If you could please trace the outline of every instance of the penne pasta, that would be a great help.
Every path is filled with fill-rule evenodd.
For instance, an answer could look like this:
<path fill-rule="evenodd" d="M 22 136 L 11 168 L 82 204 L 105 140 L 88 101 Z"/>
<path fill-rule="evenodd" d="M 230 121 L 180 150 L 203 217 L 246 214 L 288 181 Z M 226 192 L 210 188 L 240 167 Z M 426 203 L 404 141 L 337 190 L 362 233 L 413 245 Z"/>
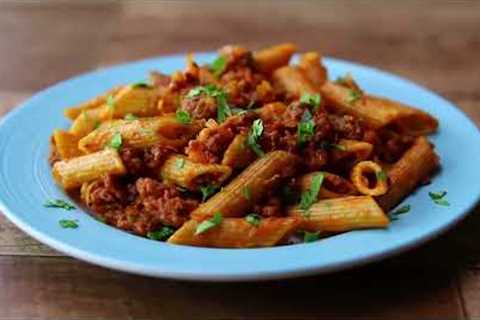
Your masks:
<path fill-rule="evenodd" d="M 383 228 L 388 226 L 389 220 L 383 211 L 371 196 L 351 196 L 346 197 L 322 200 L 312 205 L 306 214 L 301 208 L 291 208 L 288 212 L 289 216 L 297 217 L 302 219 L 301 228 L 312 231 L 331 232 L 343 232 L 357 229 L 372 228 Z"/>
<path fill-rule="evenodd" d="M 357 91 L 338 84 L 327 82 L 321 88 L 321 94 L 328 102 L 335 112 L 350 114 L 364 120 L 368 125 L 374 129 L 378 129 L 387 127 L 395 129 L 402 134 L 419 136 L 435 132 L 438 126 L 437 120 L 427 113 L 400 103 L 383 98 L 362 94 Z"/>
<path fill-rule="evenodd" d="M 198 226 L 200 222 L 193 220 L 189 220 L 168 239 L 168 243 L 194 246 L 227 248 L 239 248 L 268 247 L 278 244 L 281 240 L 291 233 L 295 231 L 301 220 L 287 216 L 286 218 L 270 218 L 262 219 L 258 226 L 252 225 L 243 218 L 226 218 L 217 226 L 201 234 L 195 234 Z"/>
<path fill-rule="evenodd" d="M 316 52 L 308 52 L 300 56 L 300 60 L 298 66 L 298 67 L 303 73 L 308 80 L 312 83 L 316 90 L 320 90 L 321 87 L 325 82 L 327 78 L 327 72 L 326 68 L 322 64 L 320 55 Z"/>
<path fill-rule="evenodd" d="M 252 162 L 256 159 L 255 153 L 249 148 L 246 145 L 247 136 L 243 134 L 237 134 L 233 140 L 227 148 L 224 154 L 221 164 L 227 166 L 231 167 L 233 169 L 242 169 L 248 166 Z"/>
<path fill-rule="evenodd" d="M 114 119 L 115 118 L 122 118 L 128 114 L 133 114 L 139 116 L 146 117 L 158 115 L 159 113 L 157 109 L 157 97 L 154 89 L 149 87 L 138 87 L 126 86 L 114 95 L 112 101 L 104 105 L 108 118 Z"/>
<path fill-rule="evenodd" d="M 298 98 L 307 93 L 312 94 L 317 91 L 315 88 L 305 76 L 297 67 L 291 66 L 286 66 L 278 69 L 273 72 L 272 78 L 274 86 L 286 92 L 289 96 Z"/>
<path fill-rule="evenodd" d="M 122 146 L 138 148 L 149 146 L 156 144 L 161 144 L 179 147 L 186 145 L 191 138 L 202 128 L 202 122 L 198 121 L 190 124 L 182 124 L 172 115 L 148 118 L 141 118 L 134 120 L 112 120 L 104 122 L 102 125 L 79 141 L 79 148 L 86 153 L 94 152 L 103 149 L 110 141 L 117 132 L 122 136 Z"/>
<path fill-rule="evenodd" d="M 108 97 L 116 94 L 123 88 L 119 86 L 120 87 L 115 87 L 105 93 L 79 105 L 74 107 L 70 107 L 64 110 L 65 116 L 71 120 L 75 120 L 79 116 L 85 111 L 89 110 L 94 109 L 103 105 L 107 102 Z"/>
<path fill-rule="evenodd" d="M 291 43 L 287 43 L 263 49 L 254 53 L 254 59 L 256 67 L 262 72 L 269 74 L 275 70 L 281 67 L 288 65 L 290 59 L 297 49 L 295 45 Z"/>
<path fill-rule="evenodd" d="M 79 156 L 83 154 L 78 147 L 78 141 L 79 141 L 78 137 L 69 132 L 62 130 L 55 130 L 53 136 L 53 142 L 55 145 L 56 151 L 62 160 L 73 158 Z"/>
<path fill-rule="evenodd" d="M 91 109 L 82 111 L 82 112 L 74 121 L 71 126 L 69 130 L 70 133 L 80 138 L 85 136 L 97 128 L 105 118 L 105 108 L 101 107 Z"/>
<path fill-rule="evenodd" d="M 224 217 L 237 217 L 244 214 L 270 190 L 281 183 L 282 178 L 289 177 L 295 173 L 299 160 L 296 156 L 284 151 L 276 151 L 268 153 L 255 161 L 226 186 L 212 197 L 193 211 L 191 215 L 194 219 L 201 220 L 212 215 L 216 212 L 221 212 Z M 251 194 L 249 200 L 243 195 L 245 190 L 249 190 Z"/>
<path fill-rule="evenodd" d="M 120 175 L 126 173 L 126 170 L 116 150 L 111 149 L 108 149 L 95 153 L 57 162 L 53 166 L 52 174 L 58 183 L 68 190 L 79 187 L 84 183 L 97 179 L 105 174 L 111 174 Z"/>
<path fill-rule="evenodd" d="M 373 151 L 373 145 L 367 142 L 362 141 L 345 139 L 341 139 L 338 143 L 338 147 L 332 150 L 331 153 L 332 159 L 336 162 L 341 160 L 346 161 L 346 159 L 349 163 L 353 164 L 369 159 Z"/>
<path fill-rule="evenodd" d="M 354 195 L 358 193 L 353 185 L 346 179 L 334 174 L 326 172 L 323 172 L 324 178 L 317 199 L 323 199 L 343 197 L 351 195 Z M 308 191 L 311 187 L 312 180 L 314 176 L 321 172 L 312 172 L 299 177 L 297 183 L 297 187 L 299 191 L 303 192 Z"/>
<path fill-rule="evenodd" d="M 439 159 L 432 146 L 425 137 L 417 137 L 413 145 L 405 153 L 399 161 L 397 161 L 387 173 L 390 183 L 390 187 L 387 193 L 376 198 L 380 206 L 385 210 L 389 210 L 396 206 L 401 200 L 409 194 L 423 181 L 429 177 L 434 170 L 438 168 L 439 164 Z"/>
<path fill-rule="evenodd" d="M 190 160 L 185 156 L 181 155 L 171 155 L 164 163 L 160 171 L 160 177 L 164 179 L 164 181 L 192 190 L 199 190 L 200 187 L 207 185 L 221 186 L 224 181 L 231 175 L 232 171 L 230 167 L 225 165 L 197 163 Z"/>
<path fill-rule="evenodd" d="M 372 161 L 362 161 L 355 165 L 352 170 L 351 175 L 351 180 L 356 189 L 361 193 L 367 195 L 374 196 L 378 196 L 386 193 L 388 190 L 387 176 L 380 165 Z"/>

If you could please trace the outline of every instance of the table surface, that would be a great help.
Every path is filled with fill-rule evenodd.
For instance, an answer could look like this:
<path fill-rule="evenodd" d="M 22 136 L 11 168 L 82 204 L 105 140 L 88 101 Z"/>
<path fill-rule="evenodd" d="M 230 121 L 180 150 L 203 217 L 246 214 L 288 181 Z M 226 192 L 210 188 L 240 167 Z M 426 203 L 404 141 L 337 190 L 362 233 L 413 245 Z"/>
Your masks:
<path fill-rule="evenodd" d="M 324 54 L 368 64 L 402 75 L 430 88 L 451 100 L 480 125 L 480 2 L 405 1 L 401 3 L 337 1 L 307 2 L 263 2 L 249 1 L 245 4 L 213 2 L 74 2 L 42 3 L 18 1 L 0 4 L 0 116 L 37 91 L 74 75 L 103 66 L 154 56 L 190 51 L 213 50 L 225 43 L 239 43 L 254 48 L 285 41 L 296 41 L 303 50 L 318 50 Z M 336 274 L 281 281 L 224 284 L 183 282 L 148 278 L 111 271 L 66 257 L 35 241 L 17 229 L 0 214 L 0 319 L 324 319 L 366 318 L 415 319 L 449 319 L 480 318 L 480 205 L 472 214 L 451 231 L 422 247 L 379 263 Z"/>

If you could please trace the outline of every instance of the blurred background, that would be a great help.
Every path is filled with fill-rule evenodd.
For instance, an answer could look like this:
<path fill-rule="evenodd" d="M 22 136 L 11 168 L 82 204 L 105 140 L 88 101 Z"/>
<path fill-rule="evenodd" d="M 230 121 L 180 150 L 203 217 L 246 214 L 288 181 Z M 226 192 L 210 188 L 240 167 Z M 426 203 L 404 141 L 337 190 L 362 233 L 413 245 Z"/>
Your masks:
<path fill-rule="evenodd" d="M 213 50 L 225 44 L 236 43 L 255 49 L 285 41 L 296 42 L 301 50 L 318 50 L 324 55 L 360 62 L 409 78 L 439 93 L 455 103 L 480 124 L 480 1 L 348 1 L 253 1 L 77 1 L 0 1 L 0 116 L 39 90 L 80 73 L 119 63 L 168 54 Z M 0 319 L 319 319 L 373 318 L 402 319 L 463 319 L 480 317 L 480 282 L 479 215 L 472 214 L 452 231 L 420 248 L 376 264 L 337 274 L 285 281 L 227 284 L 187 283 L 140 277 L 111 271 L 68 258 L 34 241 L 12 225 L 0 213 Z"/>

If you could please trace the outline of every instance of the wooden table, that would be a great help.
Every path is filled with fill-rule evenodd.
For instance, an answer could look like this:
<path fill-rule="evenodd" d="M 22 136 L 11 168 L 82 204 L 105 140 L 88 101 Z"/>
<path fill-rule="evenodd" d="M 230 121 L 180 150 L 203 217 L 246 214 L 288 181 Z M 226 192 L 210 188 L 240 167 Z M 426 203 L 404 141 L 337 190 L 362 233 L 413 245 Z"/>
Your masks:
<path fill-rule="evenodd" d="M 127 3 L 27 3 L 19 2 L 0 3 L 0 114 L 6 112 L 38 90 L 82 72 L 111 64 L 165 54 L 214 49 L 225 43 L 240 43 L 253 48 L 284 41 L 295 41 L 304 49 L 320 50 L 324 54 L 366 63 L 405 76 L 438 92 L 453 101 L 480 124 L 480 2 L 452 3 L 435 1 L 377 2 L 251 2 L 247 5 L 215 2 L 158 2 L 138 1 Z M 337 274 L 284 281 L 224 284 L 180 282 L 142 277 L 107 270 L 66 257 L 34 241 L 0 216 L 0 319 L 317 319 L 373 318 L 406 319 L 433 319 L 480 318 L 480 206 L 471 215 L 451 231 L 421 248 L 373 265 Z"/>

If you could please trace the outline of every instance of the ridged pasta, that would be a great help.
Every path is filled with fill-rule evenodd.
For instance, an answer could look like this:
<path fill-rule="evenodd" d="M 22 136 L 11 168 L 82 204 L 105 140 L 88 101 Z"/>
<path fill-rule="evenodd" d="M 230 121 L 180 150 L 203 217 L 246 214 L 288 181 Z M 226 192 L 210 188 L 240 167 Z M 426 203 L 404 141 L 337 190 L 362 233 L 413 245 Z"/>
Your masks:
<path fill-rule="evenodd" d="M 356 189 L 361 193 L 367 195 L 374 196 L 378 196 L 384 194 L 388 191 L 388 178 L 386 173 L 385 173 L 380 165 L 372 161 L 362 161 L 355 165 L 352 170 L 351 175 L 351 180 Z"/>

